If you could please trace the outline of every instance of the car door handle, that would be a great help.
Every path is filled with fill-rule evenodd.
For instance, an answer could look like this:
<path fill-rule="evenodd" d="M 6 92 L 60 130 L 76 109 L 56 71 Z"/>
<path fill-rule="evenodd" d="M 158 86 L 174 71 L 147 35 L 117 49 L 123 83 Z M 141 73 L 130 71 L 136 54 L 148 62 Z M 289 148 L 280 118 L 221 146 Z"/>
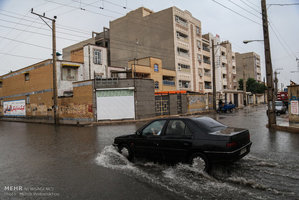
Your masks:
<path fill-rule="evenodd" d="M 190 143 L 184 142 L 183 145 L 186 146 L 190 146 Z"/>

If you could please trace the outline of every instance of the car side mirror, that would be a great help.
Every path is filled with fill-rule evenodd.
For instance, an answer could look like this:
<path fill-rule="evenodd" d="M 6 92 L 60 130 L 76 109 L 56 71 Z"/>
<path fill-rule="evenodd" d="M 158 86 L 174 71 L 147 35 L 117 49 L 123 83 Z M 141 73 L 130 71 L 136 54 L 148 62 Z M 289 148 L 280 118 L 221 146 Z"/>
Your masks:
<path fill-rule="evenodd" d="M 134 133 L 139 136 L 141 136 L 141 132 L 137 131 Z"/>

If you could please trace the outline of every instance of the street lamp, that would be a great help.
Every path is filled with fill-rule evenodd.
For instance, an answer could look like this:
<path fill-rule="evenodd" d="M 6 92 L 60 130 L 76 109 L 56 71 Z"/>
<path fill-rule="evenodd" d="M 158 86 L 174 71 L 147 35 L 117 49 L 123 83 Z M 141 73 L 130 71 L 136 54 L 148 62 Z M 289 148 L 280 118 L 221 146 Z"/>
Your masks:
<path fill-rule="evenodd" d="M 277 68 L 275 69 L 274 70 L 274 77 L 275 75 L 274 81 L 274 85 L 275 89 L 274 87 L 275 100 L 277 97 L 278 87 L 278 83 L 277 74 L 281 74 L 276 71 L 281 70 L 283 70 L 283 68 Z"/>
<path fill-rule="evenodd" d="M 246 44 L 252 42 L 261 41 L 265 41 L 263 40 L 244 40 L 243 43 Z"/>

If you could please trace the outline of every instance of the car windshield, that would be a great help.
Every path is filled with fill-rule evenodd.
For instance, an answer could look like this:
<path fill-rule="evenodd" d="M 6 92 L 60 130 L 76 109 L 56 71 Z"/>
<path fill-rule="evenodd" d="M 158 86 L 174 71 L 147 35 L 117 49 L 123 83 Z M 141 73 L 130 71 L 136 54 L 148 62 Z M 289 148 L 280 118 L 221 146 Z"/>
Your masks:
<path fill-rule="evenodd" d="M 209 117 L 201 117 L 197 118 L 193 118 L 196 123 L 202 128 L 203 128 L 208 131 L 211 132 L 222 130 L 226 128 L 227 128 L 227 126 Z"/>
<path fill-rule="evenodd" d="M 275 104 L 275 106 L 283 106 L 283 105 L 282 101 L 276 101 Z"/>

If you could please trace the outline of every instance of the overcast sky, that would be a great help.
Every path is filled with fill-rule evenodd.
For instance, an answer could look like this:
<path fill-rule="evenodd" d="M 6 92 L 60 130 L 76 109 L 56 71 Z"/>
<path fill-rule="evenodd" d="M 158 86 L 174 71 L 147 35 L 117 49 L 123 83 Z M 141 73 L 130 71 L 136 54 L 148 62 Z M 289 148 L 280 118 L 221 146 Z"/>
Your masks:
<path fill-rule="evenodd" d="M 128 12 L 139 7 L 143 6 L 156 12 L 172 6 L 175 6 L 181 9 L 190 11 L 195 18 L 199 19 L 202 23 L 202 29 L 203 33 L 211 33 L 220 35 L 221 40 L 228 40 L 232 43 L 233 51 L 242 53 L 254 51 L 260 55 L 262 59 L 262 77 L 265 77 L 264 50 L 263 42 L 255 42 L 247 44 L 243 44 L 242 40 L 250 40 L 263 39 L 262 24 L 260 9 L 260 0 L 152 0 L 0 0 L 0 75 L 16 70 L 41 61 L 45 59 L 51 58 L 51 49 L 52 45 L 50 28 L 38 17 L 30 13 L 32 7 L 36 13 L 44 13 L 48 17 L 57 16 L 57 51 L 62 52 L 62 48 L 91 37 L 91 31 L 101 32 L 104 27 L 109 27 L 109 22 L 122 16 Z M 282 6 L 276 5 L 268 5 L 268 15 L 271 27 L 269 26 L 272 61 L 273 69 L 278 69 L 279 87 L 282 82 L 286 87 L 291 79 L 299 84 L 299 68 L 295 58 L 299 56 L 299 5 Z M 299 3 L 299 0 L 267 0 L 267 4 L 290 4 Z M 292 74 L 291 71 L 298 71 Z"/>

